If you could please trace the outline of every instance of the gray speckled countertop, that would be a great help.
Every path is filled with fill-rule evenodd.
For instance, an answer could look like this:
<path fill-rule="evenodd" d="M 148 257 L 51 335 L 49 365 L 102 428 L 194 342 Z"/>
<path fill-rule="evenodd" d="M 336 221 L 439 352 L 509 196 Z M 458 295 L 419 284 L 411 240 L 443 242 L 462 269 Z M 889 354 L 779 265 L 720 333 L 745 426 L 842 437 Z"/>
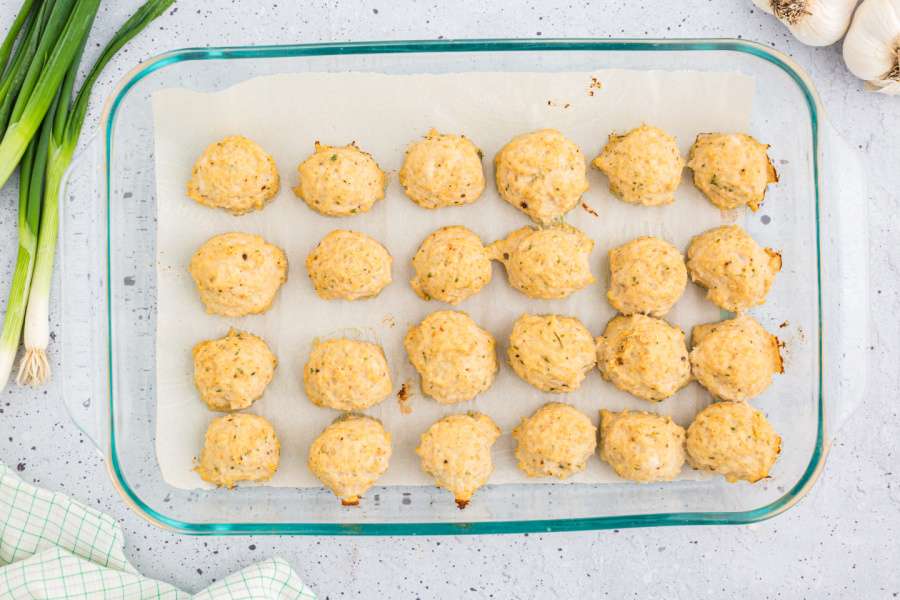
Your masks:
<path fill-rule="evenodd" d="M 311 2 L 269 1 L 182 0 L 118 56 L 97 84 L 86 131 L 96 127 L 97 108 L 116 80 L 137 61 L 175 47 L 329 41 L 485 37 L 741 37 L 769 44 L 793 56 L 812 76 L 834 126 L 845 139 L 864 154 L 869 178 L 869 222 L 873 335 L 869 352 L 869 391 L 861 408 L 838 434 L 821 479 L 805 499 L 782 516 L 753 526 L 666 528 L 537 535 L 384 539 L 374 538 L 256 537 L 203 538 L 174 535 L 146 523 L 127 508 L 111 485 L 101 459 L 66 416 L 55 381 L 47 390 L 9 389 L 0 392 L 0 460 L 15 467 L 27 481 L 66 493 L 115 516 L 125 528 L 127 554 L 141 572 L 193 591 L 250 563 L 277 554 L 287 559 L 321 598 L 367 597 L 566 598 L 605 597 L 900 598 L 900 455 L 900 403 L 900 243 L 900 99 L 869 95 L 844 68 L 839 46 L 815 50 L 798 44 L 777 21 L 755 9 L 749 0 L 704 0 L 615 2 L 558 0 L 522 2 L 391 2 L 387 0 Z M 15 189 L 8 185 L 0 194 L 0 291 L 7 293 L 15 250 Z M 140 0 L 105 1 L 93 35 L 104 41 Z M 20 0 L 0 0 L 0 22 L 7 26 Z"/>

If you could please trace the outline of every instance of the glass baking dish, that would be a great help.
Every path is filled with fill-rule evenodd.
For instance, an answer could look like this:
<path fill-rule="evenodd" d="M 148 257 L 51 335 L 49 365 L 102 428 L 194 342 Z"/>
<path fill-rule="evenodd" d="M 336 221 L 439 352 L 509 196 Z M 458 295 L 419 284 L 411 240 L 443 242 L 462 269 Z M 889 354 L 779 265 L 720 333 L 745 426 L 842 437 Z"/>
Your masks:
<path fill-rule="evenodd" d="M 865 385 L 868 308 L 865 190 L 859 160 L 831 131 L 809 77 L 785 55 L 757 44 L 739 40 L 486 40 L 333 44 L 177 50 L 141 63 L 120 82 L 107 103 L 97 137 L 70 168 L 62 198 L 61 264 L 63 389 L 69 413 L 103 453 L 115 486 L 138 514 L 159 526 L 190 534 L 460 534 L 597 529 L 663 525 L 748 523 L 775 516 L 795 504 L 810 488 L 822 468 L 832 435 L 862 397 Z M 789 260 L 759 319 L 773 332 L 781 322 L 790 323 L 789 370 L 756 404 L 767 413 L 784 440 L 784 451 L 770 478 L 755 485 L 726 483 L 721 477 L 664 484 L 488 485 L 464 512 L 433 487 L 376 487 L 369 493 L 373 500 L 353 509 L 344 508 L 325 490 L 262 487 L 187 491 L 171 487 L 162 479 L 155 457 L 156 213 L 151 92 L 172 86 L 211 92 L 253 77 L 277 73 L 365 71 L 387 73 L 435 73 L 481 71 L 589 71 L 599 68 L 738 71 L 756 78 L 751 131 L 778 149 L 782 182 L 768 193 L 773 215 L 750 219 L 746 227 L 760 242 L 780 249 Z"/>

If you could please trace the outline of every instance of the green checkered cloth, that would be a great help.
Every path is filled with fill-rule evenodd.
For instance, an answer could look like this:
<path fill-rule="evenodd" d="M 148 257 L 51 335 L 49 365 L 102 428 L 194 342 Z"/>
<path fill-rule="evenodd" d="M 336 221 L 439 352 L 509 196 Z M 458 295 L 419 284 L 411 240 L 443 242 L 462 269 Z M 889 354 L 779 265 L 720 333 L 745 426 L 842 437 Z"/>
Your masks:
<path fill-rule="evenodd" d="M 283 600 L 315 600 L 315 596 L 285 561 L 275 558 L 249 567 L 222 580 L 193 596 L 170 585 L 141 576 L 124 556 L 122 530 L 115 520 L 62 494 L 34 487 L 24 482 L 4 464 L 0 463 L 0 600 L 63 600 L 82 599 L 99 600 L 116 599 L 139 600 L 155 599 L 170 600 L 200 599 Z"/>

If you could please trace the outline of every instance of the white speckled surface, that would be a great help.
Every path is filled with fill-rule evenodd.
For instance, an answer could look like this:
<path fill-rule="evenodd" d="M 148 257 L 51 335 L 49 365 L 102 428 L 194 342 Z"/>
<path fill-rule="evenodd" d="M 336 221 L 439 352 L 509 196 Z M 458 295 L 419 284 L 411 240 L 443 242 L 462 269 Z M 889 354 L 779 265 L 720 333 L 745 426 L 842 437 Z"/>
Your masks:
<path fill-rule="evenodd" d="M 185 537 L 164 532 L 136 517 L 113 490 L 102 461 L 67 418 L 55 383 L 45 390 L 8 389 L 0 392 L 0 460 L 15 466 L 27 481 L 65 492 L 117 517 L 125 528 L 128 555 L 142 572 L 193 590 L 261 558 L 276 554 L 285 557 L 322 598 L 388 597 L 392 598 L 671 597 L 712 598 L 900 598 L 900 455 L 900 413 L 896 399 L 900 386 L 900 191 L 900 99 L 869 95 L 844 68 L 839 47 L 810 49 L 795 42 L 779 23 L 754 8 L 749 0 L 602 2 L 598 1 L 458 2 L 317 2 L 265 1 L 183 0 L 132 44 L 108 67 L 96 88 L 86 130 L 94 129 L 98 106 L 114 82 L 138 60 L 176 47 L 325 41 L 475 37 L 589 36 L 606 37 L 743 37 L 769 44 L 793 56 L 812 75 L 833 124 L 849 143 L 864 153 L 868 168 L 872 315 L 875 329 L 869 354 L 869 392 L 862 407 L 837 436 L 822 477 L 804 501 L 780 517 L 749 527 L 662 528 L 565 534 L 386 539 L 374 538 Z M 0 192 L 0 293 L 6 297 L 15 250 L 15 188 L 8 186 Z M 140 0 L 106 0 L 95 27 L 94 40 L 105 40 Z M 0 21 L 5 29 L 21 1 L 0 0 Z"/>

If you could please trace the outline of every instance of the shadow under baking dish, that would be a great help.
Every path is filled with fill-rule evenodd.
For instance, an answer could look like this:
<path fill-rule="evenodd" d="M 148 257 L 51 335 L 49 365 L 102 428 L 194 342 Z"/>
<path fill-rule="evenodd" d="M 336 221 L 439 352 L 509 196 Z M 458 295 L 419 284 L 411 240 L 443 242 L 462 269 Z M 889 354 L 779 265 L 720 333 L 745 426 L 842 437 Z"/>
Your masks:
<path fill-rule="evenodd" d="M 820 233 L 820 104 L 807 76 L 787 57 L 760 45 L 738 40 L 641 41 L 548 39 L 362 43 L 178 50 L 147 61 L 127 75 L 112 96 L 103 115 L 100 162 L 89 174 L 72 173 L 65 193 L 64 360 L 67 405 L 99 411 L 99 429 L 90 432 L 103 450 L 115 486 L 139 515 L 160 526 L 191 534 L 422 535 L 559 531 L 669 525 L 750 523 L 777 515 L 795 504 L 809 489 L 823 465 L 827 449 L 822 342 L 822 325 L 834 299 L 822 291 Z M 375 487 L 359 508 L 343 508 L 327 490 L 251 487 L 234 490 L 179 490 L 164 483 L 155 460 L 156 211 L 151 92 L 172 86 L 211 92 L 256 76 L 290 72 L 372 71 L 386 73 L 437 73 L 471 71 L 590 71 L 602 68 L 720 71 L 740 71 L 757 80 L 750 131 L 783 151 L 782 182 L 769 192 L 778 204 L 775 218 L 756 219 L 749 230 L 761 244 L 783 249 L 792 261 L 770 297 L 760 322 L 774 332 L 783 319 L 791 323 L 791 335 L 801 338 L 779 397 L 759 401 L 786 442 L 772 479 L 755 484 L 729 484 L 720 478 L 655 485 L 619 484 L 510 484 L 484 487 L 465 511 L 457 510 L 447 492 L 430 487 Z M 88 231 L 89 217 L 106 214 L 105 231 Z M 99 199 L 72 190 L 99 189 Z M 70 303 L 69 298 L 83 293 L 86 299 Z"/>

